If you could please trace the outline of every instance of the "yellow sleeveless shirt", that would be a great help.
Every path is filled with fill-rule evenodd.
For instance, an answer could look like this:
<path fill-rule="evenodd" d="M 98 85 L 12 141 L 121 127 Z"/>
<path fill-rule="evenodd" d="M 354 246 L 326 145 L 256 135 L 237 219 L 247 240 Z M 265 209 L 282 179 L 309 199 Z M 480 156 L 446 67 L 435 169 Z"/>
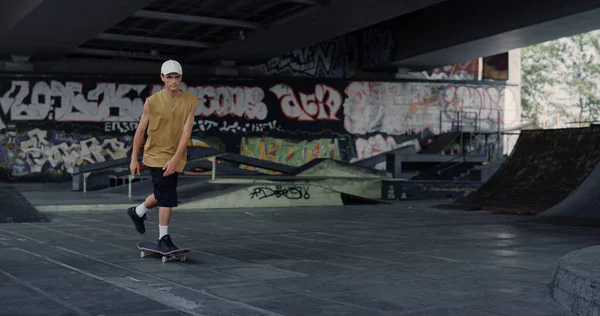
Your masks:
<path fill-rule="evenodd" d="M 149 121 L 147 131 L 148 136 L 144 147 L 143 162 L 146 166 L 163 168 L 176 152 L 184 127 L 186 121 L 191 112 L 195 112 L 198 102 L 197 96 L 183 90 L 179 97 L 173 98 L 169 97 L 168 93 L 164 89 L 155 93 L 146 99 L 148 103 L 149 113 Z M 187 161 L 187 148 L 186 148 L 176 168 L 177 172 L 182 173 Z"/>

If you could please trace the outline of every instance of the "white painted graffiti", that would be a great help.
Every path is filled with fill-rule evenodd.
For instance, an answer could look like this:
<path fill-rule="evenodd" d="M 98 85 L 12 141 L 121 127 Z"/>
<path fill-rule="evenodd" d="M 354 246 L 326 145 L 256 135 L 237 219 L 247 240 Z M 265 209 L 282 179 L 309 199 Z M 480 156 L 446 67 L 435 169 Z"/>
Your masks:
<path fill-rule="evenodd" d="M 374 156 L 378 154 L 392 150 L 398 147 L 398 145 L 393 137 L 389 136 L 385 138 L 380 134 L 375 135 L 377 136 L 370 137 L 367 139 L 361 138 L 357 138 L 355 142 L 357 154 L 357 157 L 352 160 L 351 162 L 368 158 Z"/>
<path fill-rule="evenodd" d="M 115 132 L 124 133 L 124 134 L 132 132 L 136 130 L 139 124 L 138 122 L 106 122 L 104 131 L 107 132 Z"/>
<path fill-rule="evenodd" d="M 52 119 L 60 122 L 77 121 L 97 122 L 112 121 L 135 121 L 141 116 L 144 101 L 139 96 L 148 85 L 141 85 L 106 83 L 100 83 L 85 95 L 83 93 L 83 82 L 69 82 L 63 83 L 53 80 L 49 84 L 44 81 L 36 82 L 31 89 L 29 81 L 12 81 L 11 88 L 0 97 L 0 103 L 3 113 L 9 114 L 12 121 L 26 121 Z M 29 96 L 29 104 L 23 102 Z M 136 96 L 131 96 L 132 92 L 136 92 Z"/>
<path fill-rule="evenodd" d="M 83 83 L 79 82 L 39 81 L 34 83 L 26 80 L 13 80 L 9 90 L 0 93 L 0 107 L 3 113 L 8 116 L 11 121 L 19 121 L 54 120 L 60 122 L 119 122 L 123 123 L 138 122 L 143 110 L 146 95 L 150 95 L 162 89 L 162 85 L 99 83 L 93 89 L 84 94 Z M 213 115 L 219 117 L 233 115 L 251 120 L 264 120 L 268 113 L 267 107 L 263 100 L 266 94 L 261 87 L 227 86 L 188 86 L 182 82 L 181 88 L 197 96 L 199 100 L 195 115 L 205 117 Z M 117 130 L 126 132 L 131 129 L 131 125 L 106 125 L 106 129 Z M 5 123 L 0 118 L 0 131 L 6 128 Z"/>
<path fill-rule="evenodd" d="M 357 156 L 351 159 L 350 162 L 358 161 L 364 159 L 369 158 L 378 154 L 392 150 L 398 147 L 398 145 L 393 137 L 389 136 L 385 138 L 382 135 L 378 134 L 376 136 L 370 137 L 367 139 L 361 138 L 357 138 L 355 142 Z M 377 169 L 381 170 L 385 170 L 385 162 L 373 166 Z"/>
<path fill-rule="evenodd" d="M 60 142 L 55 136 L 54 143 L 48 140 L 48 132 L 40 129 L 34 129 L 27 133 L 28 139 L 20 141 L 18 160 L 22 162 L 13 164 L 13 172 L 22 172 L 22 163 L 27 163 L 30 173 L 41 172 L 45 164 L 48 162 L 53 169 L 66 171 L 72 173 L 75 166 L 79 165 L 96 163 L 106 161 L 107 158 L 114 159 L 126 158 L 131 145 L 127 144 L 114 138 L 110 138 L 100 141 L 93 137 L 78 142 L 69 136 L 69 141 Z"/>
<path fill-rule="evenodd" d="M 415 145 L 416 151 L 420 150 L 419 142 L 415 139 L 398 144 L 392 136 L 388 136 L 384 138 L 380 133 L 376 135 L 368 138 L 357 138 L 355 142 L 356 153 L 356 157 L 351 158 L 350 162 L 360 161 L 382 153 L 390 151 L 397 148 L 409 145 Z M 385 170 L 385 162 L 374 165 L 374 169 Z"/>
<path fill-rule="evenodd" d="M 353 82 L 347 86 L 345 91 L 348 96 L 344 103 L 344 125 L 347 131 L 354 134 L 363 134 L 375 132 L 380 132 L 392 135 L 400 135 L 408 133 L 416 133 L 428 129 L 435 133 L 447 130 L 457 122 L 464 123 L 468 110 L 476 113 L 475 120 L 481 130 L 497 130 L 499 121 L 499 114 L 507 109 L 504 94 L 506 89 L 502 86 L 479 87 L 475 86 L 413 83 L 363 82 Z M 457 112 L 461 112 L 462 117 L 455 116 Z"/>
<path fill-rule="evenodd" d="M 278 131 L 282 128 L 278 125 L 276 119 L 270 122 L 260 123 L 245 123 L 239 124 L 238 122 L 230 123 L 226 121 L 216 122 L 218 121 L 206 120 L 201 119 L 195 121 L 195 126 L 194 131 L 198 131 L 205 132 L 213 129 L 217 129 L 221 132 L 232 133 L 236 134 L 240 133 L 257 132 L 261 132 Z"/>
<path fill-rule="evenodd" d="M 300 75 L 316 77 L 321 71 L 325 77 L 330 75 L 333 67 L 336 50 L 336 42 L 326 42 L 304 48 L 295 50 L 277 57 L 272 58 L 265 63 L 249 69 L 257 69 L 266 74 L 277 74 L 289 72 L 293 75 Z"/>
<path fill-rule="evenodd" d="M 283 114 L 289 119 L 296 119 L 302 122 L 311 122 L 317 120 L 339 120 L 337 115 L 342 103 L 342 94 L 334 88 L 324 84 L 317 84 L 315 87 L 315 92 L 311 94 L 298 93 L 298 97 L 291 87 L 285 84 L 277 84 L 269 89 L 278 97 Z"/>
<path fill-rule="evenodd" d="M 221 86 L 189 86 L 187 91 L 197 96 L 199 101 L 195 114 L 197 116 L 207 117 L 211 115 L 222 117 L 233 115 L 253 120 L 264 120 L 268 114 L 267 106 L 263 101 L 265 94 L 263 90 L 259 87 Z"/>

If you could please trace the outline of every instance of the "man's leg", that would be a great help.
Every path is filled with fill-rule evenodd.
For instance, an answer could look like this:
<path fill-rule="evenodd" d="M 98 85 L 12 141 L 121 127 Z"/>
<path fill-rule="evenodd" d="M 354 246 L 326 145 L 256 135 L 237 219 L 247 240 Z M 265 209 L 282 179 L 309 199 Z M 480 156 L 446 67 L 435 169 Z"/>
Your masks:
<path fill-rule="evenodd" d="M 159 238 L 160 240 L 163 236 L 168 235 L 168 228 L 172 211 L 172 208 L 168 207 L 159 207 Z"/>
<path fill-rule="evenodd" d="M 156 204 L 159 208 L 159 232 L 158 247 L 163 251 L 170 251 L 178 249 L 172 241 L 169 232 L 169 225 L 172 212 L 172 209 L 177 206 L 177 190 L 178 174 L 177 172 L 169 176 L 165 177 L 161 175 L 160 183 L 156 186 L 155 193 L 157 202 Z"/>
<path fill-rule="evenodd" d="M 139 217 L 143 217 L 146 213 L 154 207 L 156 206 L 157 201 L 153 193 L 146 198 L 144 202 L 135 208 L 136 213 Z"/>
<path fill-rule="evenodd" d="M 145 234 L 145 229 L 144 220 L 146 220 L 146 213 L 156 206 L 157 201 L 152 193 L 145 200 L 145 201 L 136 207 L 132 207 L 127 210 L 127 212 L 133 222 L 136 229 L 140 234 Z"/>
<path fill-rule="evenodd" d="M 162 175 L 162 170 L 159 168 L 147 167 L 151 174 L 151 179 L 154 189 L 153 188 L 154 193 L 148 196 L 145 201 L 136 207 L 132 207 L 127 210 L 127 212 L 139 234 L 145 234 L 145 227 L 144 222 L 147 218 L 146 213 L 151 209 L 157 205 L 157 200 L 155 196 L 157 189 L 157 187 L 160 183 Z"/>

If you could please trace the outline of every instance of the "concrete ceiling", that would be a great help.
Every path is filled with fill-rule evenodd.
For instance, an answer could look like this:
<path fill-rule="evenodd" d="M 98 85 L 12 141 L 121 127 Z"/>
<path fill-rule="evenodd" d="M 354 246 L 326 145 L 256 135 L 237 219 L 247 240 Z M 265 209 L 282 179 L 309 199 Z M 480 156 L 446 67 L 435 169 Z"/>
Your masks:
<path fill-rule="evenodd" d="M 478 0 L 448 1 L 444 0 L 159 0 L 15 0 L 0 3 L 0 60 L 29 60 L 33 63 L 81 65 L 86 63 L 98 65 L 96 69 L 128 65 L 132 68 L 142 68 L 159 60 L 174 58 L 186 64 L 201 67 L 220 65 L 254 65 L 285 53 L 376 25 L 384 25 L 394 34 L 395 46 L 393 56 L 387 64 L 370 67 L 370 70 L 388 70 L 399 68 L 422 70 L 466 61 L 557 38 L 600 28 L 600 0 L 506 0 L 500 3 Z M 47 67 L 43 69 L 65 69 Z"/>
<path fill-rule="evenodd" d="M 104 57 L 125 57 L 141 60 L 176 58 L 186 63 L 212 64 L 233 61 L 246 64 L 260 62 L 291 50 L 303 47 L 444 1 L 439 0 L 244 0 L 20 0 L 2 2 L 0 8 L 0 58 L 6 59 L 13 55 L 29 56 L 31 61 L 78 56 L 91 58 Z"/>
<path fill-rule="evenodd" d="M 467 61 L 475 58 L 495 55 L 516 49 L 564 37 L 600 29 L 600 0 L 506 0 L 491 7 L 489 2 L 480 0 L 462 0 L 460 6 L 452 2 L 445 2 L 402 17 L 396 21 L 387 22 L 398 38 L 402 38 L 403 45 L 396 50 L 392 62 L 377 68 L 405 68 L 415 70 L 423 70 Z M 417 33 L 407 32 L 406 29 L 421 30 Z"/>

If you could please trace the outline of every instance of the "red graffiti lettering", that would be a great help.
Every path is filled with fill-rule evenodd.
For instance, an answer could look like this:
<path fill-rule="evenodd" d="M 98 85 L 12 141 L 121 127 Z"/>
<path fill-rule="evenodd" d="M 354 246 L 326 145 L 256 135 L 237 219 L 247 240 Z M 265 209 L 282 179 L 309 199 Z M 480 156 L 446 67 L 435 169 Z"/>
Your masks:
<path fill-rule="evenodd" d="M 293 89 L 289 86 L 285 84 L 277 84 L 269 89 L 278 97 L 282 111 L 287 118 L 305 122 L 311 122 L 317 120 L 339 120 L 337 114 L 342 104 L 342 97 L 339 91 L 332 87 L 322 84 L 316 84 L 314 94 L 306 94 L 299 92 L 297 96 Z"/>

